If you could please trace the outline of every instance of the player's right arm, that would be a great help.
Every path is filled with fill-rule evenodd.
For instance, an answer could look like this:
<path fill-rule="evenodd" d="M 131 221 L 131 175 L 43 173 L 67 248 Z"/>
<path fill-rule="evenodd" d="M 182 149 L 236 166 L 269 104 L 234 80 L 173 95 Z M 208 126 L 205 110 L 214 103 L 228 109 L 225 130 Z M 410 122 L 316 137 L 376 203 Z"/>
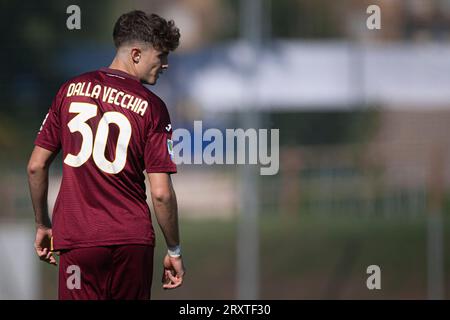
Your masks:
<path fill-rule="evenodd" d="M 171 179 L 169 173 L 148 173 L 152 200 L 156 217 L 159 225 L 164 235 L 169 250 L 179 248 L 180 242 L 179 238 L 178 217 L 176 194 L 173 188 Z M 164 267 L 163 280 L 163 289 L 173 289 L 182 285 L 185 271 L 181 254 L 176 254 L 170 251 L 165 257 L 163 263 Z"/>
<path fill-rule="evenodd" d="M 35 141 L 35 146 L 28 163 L 27 169 L 29 186 L 32 203 L 35 214 L 36 230 L 35 250 L 40 259 L 56 266 L 56 261 L 51 252 L 52 227 L 48 212 L 47 200 L 48 188 L 48 179 L 49 167 L 61 148 L 60 120 L 59 113 L 59 108 L 62 102 L 63 94 L 60 93 L 64 89 L 64 85 L 55 97 L 47 115 L 44 120 Z"/>
<path fill-rule="evenodd" d="M 29 186 L 33 207 L 35 214 L 36 231 L 35 248 L 36 252 L 40 259 L 56 266 L 56 259 L 52 256 L 51 247 L 52 228 L 48 212 L 47 200 L 48 188 L 48 174 L 50 165 L 55 157 L 56 153 L 45 149 L 36 145 L 29 160 L 27 168 Z"/>

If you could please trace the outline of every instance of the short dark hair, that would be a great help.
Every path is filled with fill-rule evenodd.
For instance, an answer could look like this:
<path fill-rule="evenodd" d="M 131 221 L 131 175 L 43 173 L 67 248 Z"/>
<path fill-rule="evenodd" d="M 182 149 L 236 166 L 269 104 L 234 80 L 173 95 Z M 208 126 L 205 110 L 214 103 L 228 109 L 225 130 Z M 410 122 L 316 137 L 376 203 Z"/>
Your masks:
<path fill-rule="evenodd" d="M 173 20 L 168 21 L 156 14 L 147 14 L 142 11 L 136 10 L 124 14 L 119 17 L 115 24 L 113 34 L 114 43 L 117 49 L 127 42 L 140 41 L 150 43 L 155 49 L 168 52 L 169 51 L 173 51 L 178 47 L 179 43 L 180 33 Z"/>

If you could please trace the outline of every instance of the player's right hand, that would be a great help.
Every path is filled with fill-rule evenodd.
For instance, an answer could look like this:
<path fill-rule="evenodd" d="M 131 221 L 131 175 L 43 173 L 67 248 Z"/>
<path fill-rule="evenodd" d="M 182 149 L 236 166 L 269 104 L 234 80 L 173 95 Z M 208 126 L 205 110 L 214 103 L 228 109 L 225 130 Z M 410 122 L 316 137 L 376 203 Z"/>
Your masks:
<path fill-rule="evenodd" d="M 183 282 L 183 278 L 185 274 L 185 270 L 183 262 L 181 257 L 172 257 L 166 254 L 163 261 L 164 270 L 163 271 L 162 281 L 164 289 L 174 289 L 181 286 Z"/>
<path fill-rule="evenodd" d="M 51 247 L 52 229 L 42 226 L 38 226 L 36 230 L 36 237 L 34 246 L 37 254 L 40 259 L 41 260 L 56 266 L 57 264 L 56 260 L 51 251 Z"/>

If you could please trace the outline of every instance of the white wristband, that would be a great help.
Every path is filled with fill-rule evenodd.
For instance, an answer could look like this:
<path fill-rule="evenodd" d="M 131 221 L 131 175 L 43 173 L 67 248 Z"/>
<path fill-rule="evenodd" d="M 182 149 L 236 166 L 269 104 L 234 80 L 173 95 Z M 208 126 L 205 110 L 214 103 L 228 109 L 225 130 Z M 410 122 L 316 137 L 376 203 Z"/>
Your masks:
<path fill-rule="evenodd" d="M 181 255 L 181 247 L 178 245 L 174 247 L 169 247 L 168 250 L 168 255 L 171 257 L 180 257 Z"/>

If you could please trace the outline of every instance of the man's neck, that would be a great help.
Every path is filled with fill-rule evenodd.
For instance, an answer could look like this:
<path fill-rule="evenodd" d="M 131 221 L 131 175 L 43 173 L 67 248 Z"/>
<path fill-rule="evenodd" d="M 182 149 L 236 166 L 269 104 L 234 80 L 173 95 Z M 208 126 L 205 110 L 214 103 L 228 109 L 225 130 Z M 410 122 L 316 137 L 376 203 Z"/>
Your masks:
<path fill-rule="evenodd" d="M 136 75 L 136 70 L 127 64 L 122 61 L 121 59 L 116 56 L 109 67 L 111 69 L 119 70 L 126 73 L 138 78 L 137 73 Z"/>

